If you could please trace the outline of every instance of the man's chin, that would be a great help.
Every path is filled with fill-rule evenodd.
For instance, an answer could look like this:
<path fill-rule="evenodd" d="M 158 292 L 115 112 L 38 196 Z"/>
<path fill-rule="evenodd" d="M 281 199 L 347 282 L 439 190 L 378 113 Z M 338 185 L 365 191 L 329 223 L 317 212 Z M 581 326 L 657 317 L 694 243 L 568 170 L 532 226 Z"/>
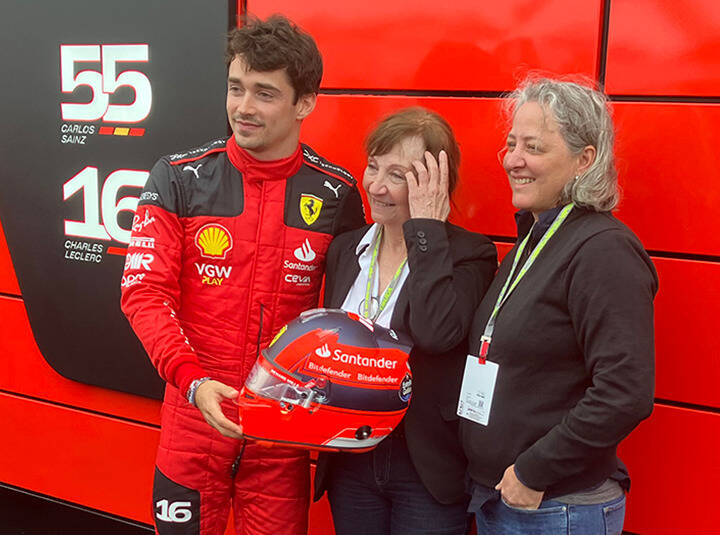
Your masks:
<path fill-rule="evenodd" d="M 234 137 L 237 144 L 240 147 L 247 150 L 256 150 L 262 147 L 262 143 L 260 140 L 237 134 L 235 134 Z"/>

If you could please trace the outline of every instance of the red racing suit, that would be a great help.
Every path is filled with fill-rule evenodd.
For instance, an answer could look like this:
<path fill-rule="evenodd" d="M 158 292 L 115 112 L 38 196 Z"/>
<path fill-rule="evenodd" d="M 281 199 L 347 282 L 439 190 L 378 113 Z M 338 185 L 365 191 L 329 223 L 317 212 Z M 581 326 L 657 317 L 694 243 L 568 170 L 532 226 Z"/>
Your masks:
<path fill-rule="evenodd" d="M 208 376 L 240 390 L 261 349 L 267 346 L 280 328 L 304 310 L 317 306 L 327 248 L 334 235 L 365 224 L 362 201 L 355 181 L 349 173 L 323 159 L 302 144 L 293 155 L 285 159 L 266 163 L 254 159 L 230 137 L 181 153 L 161 158 L 151 171 L 134 216 L 122 283 L 122 308 L 162 378 L 166 381 L 152 505 L 158 534 L 222 535 L 232 502 L 237 534 L 306 533 L 309 481 L 307 454 L 301 450 L 265 446 L 223 437 L 205 422 L 199 410 L 189 404 L 185 397 L 192 380 Z M 238 422 L 237 409 L 230 402 L 222 408 L 231 420 Z"/>

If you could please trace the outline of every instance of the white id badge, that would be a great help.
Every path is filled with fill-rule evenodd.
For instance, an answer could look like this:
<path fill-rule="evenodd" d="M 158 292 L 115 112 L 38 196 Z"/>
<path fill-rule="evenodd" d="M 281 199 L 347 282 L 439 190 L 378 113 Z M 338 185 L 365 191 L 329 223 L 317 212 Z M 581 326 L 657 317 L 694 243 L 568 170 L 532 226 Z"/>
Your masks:
<path fill-rule="evenodd" d="M 457 412 L 458 416 L 462 417 L 482 425 L 488 424 L 491 407 L 499 365 L 487 360 L 481 364 L 479 358 L 468 354 L 464 372 Z"/>

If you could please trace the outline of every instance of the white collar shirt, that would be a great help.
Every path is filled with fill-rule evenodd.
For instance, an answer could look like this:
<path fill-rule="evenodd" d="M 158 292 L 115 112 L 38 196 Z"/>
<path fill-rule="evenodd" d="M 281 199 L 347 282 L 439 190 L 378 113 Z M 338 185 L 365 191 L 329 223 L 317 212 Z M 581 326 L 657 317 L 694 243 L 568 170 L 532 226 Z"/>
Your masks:
<path fill-rule="evenodd" d="M 346 311 L 359 313 L 362 317 L 370 265 L 372 260 L 373 250 L 378 233 L 381 228 L 380 224 L 374 223 L 363 236 L 356 248 L 355 253 L 358 257 L 358 263 L 360 267 L 360 271 L 345 299 L 341 308 Z M 390 324 L 398 297 L 410 271 L 408 263 L 406 262 L 399 277 L 395 288 L 385 307 L 374 322 L 386 328 L 390 328 Z M 379 303 L 381 297 L 379 293 L 379 269 L 374 270 L 371 294 Z"/>

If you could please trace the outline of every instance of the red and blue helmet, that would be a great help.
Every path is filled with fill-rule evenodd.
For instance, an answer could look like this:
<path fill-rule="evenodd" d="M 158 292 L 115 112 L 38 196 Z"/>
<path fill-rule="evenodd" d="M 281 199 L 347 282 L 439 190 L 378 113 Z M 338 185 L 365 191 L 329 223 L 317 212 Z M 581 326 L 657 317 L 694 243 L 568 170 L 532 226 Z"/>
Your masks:
<path fill-rule="evenodd" d="M 240 396 L 240 418 L 245 436 L 257 440 L 325 450 L 347 450 L 364 451 L 374 447 L 393 430 L 404 416 L 411 398 L 412 380 L 408 359 L 412 345 L 408 338 L 390 329 L 383 328 L 356 314 L 335 309 L 314 309 L 305 312 L 281 329 L 269 346 L 260 355 L 246 381 Z"/>

